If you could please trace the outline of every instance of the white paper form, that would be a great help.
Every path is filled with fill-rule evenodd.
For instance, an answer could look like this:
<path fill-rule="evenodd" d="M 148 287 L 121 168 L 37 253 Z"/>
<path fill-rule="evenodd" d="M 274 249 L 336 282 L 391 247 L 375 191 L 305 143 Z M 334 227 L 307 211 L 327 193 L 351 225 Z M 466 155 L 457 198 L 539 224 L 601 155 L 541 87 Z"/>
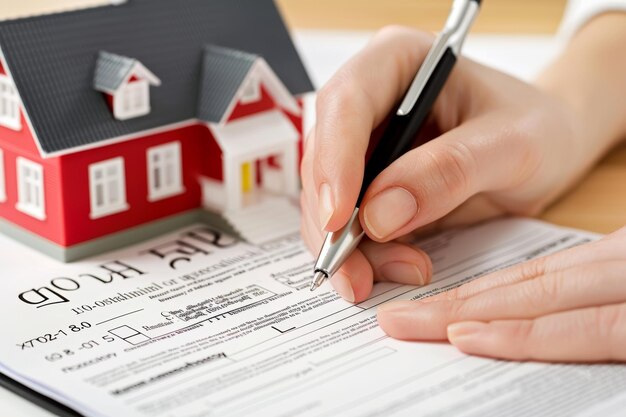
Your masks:
<path fill-rule="evenodd" d="M 0 237 L 3 284 L 0 299 L 1 316 L 0 365 L 1 371 L 89 416 L 381 416 L 622 415 L 626 405 L 626 367 L 622 365 L 552 365 L 496 361 L 463 355 L 447 344 L 402 342 L 387 337 L 375 323 L 376 306 L 392 299 L 416 299 L 448 289 L 490 271 L 592 240 L 598 236 L 529 220 L 505 219 L 459 231 L 450 231 L 420 243 L 434 260 L 435 283 L 421 288 L 386 283 L 377 285 L 371 298 L 355 306 L 340 299 L 327 284 L 312 294 L 308 289 L 313 259 L 296 235 L 259 247 L 243 244 L 200 225 L 118 252 L 68 265 L 59 264 Z"/>

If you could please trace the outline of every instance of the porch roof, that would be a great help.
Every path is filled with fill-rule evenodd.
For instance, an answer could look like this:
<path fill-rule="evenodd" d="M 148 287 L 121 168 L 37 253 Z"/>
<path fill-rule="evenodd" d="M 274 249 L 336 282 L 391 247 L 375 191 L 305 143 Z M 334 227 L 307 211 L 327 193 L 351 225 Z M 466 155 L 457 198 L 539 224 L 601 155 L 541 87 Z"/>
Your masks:
<path fill-rule="evenodd" d="M 298 142 L 299 134 L 289 119 L 280 110 L 272 110 L 258 115 L 250 116 L 234 121 L 222 126 L 214 125 L 209 126 L 214 136 L 225 156 L 246 159 L 252 159 L 266 156 L 271 148 L 276 148 L 289 143 Z"/>

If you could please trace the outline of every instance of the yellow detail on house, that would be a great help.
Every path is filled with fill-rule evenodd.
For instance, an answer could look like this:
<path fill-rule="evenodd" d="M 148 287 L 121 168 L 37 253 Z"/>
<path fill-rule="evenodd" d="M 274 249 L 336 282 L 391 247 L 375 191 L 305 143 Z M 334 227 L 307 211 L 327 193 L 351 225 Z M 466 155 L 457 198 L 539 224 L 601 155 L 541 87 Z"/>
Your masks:
<path fill-rule="evenodd" d="M 242 192 L 245 193 L 252 191 L 253 187 L 253 173 L 252 166 L 250 162 L 246 162 L 241 165 L 242 183 Z"/>

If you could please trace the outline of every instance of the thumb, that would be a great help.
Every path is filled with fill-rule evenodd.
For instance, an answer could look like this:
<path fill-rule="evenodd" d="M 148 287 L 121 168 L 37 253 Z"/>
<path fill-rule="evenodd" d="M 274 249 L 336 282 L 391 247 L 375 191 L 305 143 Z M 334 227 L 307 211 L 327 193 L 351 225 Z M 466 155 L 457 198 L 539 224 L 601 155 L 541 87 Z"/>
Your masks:
<path fill-rule="evenodd" d="M 526 146 L 523 140 L 509 140 L 511 133 L 506 131 L 506 117 L 497 121 L 498 116 L 489 116 L 470 120 L 437 138 L 405 154 L 382 172 L 369 187 L 361 205 L 361 221 L 368 236 L 375 241 L 387 241 L 409 233 L 415 229 L 435 221 L 449 213 L 472 196 L 483 191 L 510 188 L 520 183 L 528 169 L 523 166 L 528 163 Z"/>

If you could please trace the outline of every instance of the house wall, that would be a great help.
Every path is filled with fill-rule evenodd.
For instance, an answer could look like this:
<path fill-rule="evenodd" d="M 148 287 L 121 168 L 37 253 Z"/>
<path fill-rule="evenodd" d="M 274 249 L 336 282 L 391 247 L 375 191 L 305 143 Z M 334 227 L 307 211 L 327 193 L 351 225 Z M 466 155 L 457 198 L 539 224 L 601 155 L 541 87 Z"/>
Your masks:
<path fill-rule="evenodd" d="M 208 145 L 210 133 L 206 127 L 197 124 L 120 143 L 68 155 L 61 157 L 63 203 L 66 227 L 61 245 L 68 246 L 80 243 L 201 206 L 201 191 L 199 181 L 199 175 L 207 175 L 207 170 L 221 155 L 209 152 Z M 129 209 L 125 211 L 96 219 L 90 219 L 89 164 L 123 156 L 125 163 L 126 197 Z M 150 202 L 148 198 L 147 148 L 176 141 L 181 142 L 182 178 L 184 193 L 161 200 Z"/>
<path fill-rule="evenodd" d="M 4 155 L 4 167 L 6 194 L 6 201 L 0 203 L 0 217 L 5 219 L 25 229 L 58 244 L 62 239 L 64 226 L 63 221 L 60 182 L 61 184 L 59 158 L 42 159 L 24 115 L 21 110 L 21 130 L 17 131 L 0 126 L 0 147 Z M 16 209 L 18 198 L 17 174 L 16 161 L 18 157 L 23 157 L 42 165 L 44 173 L 44 197 L 46 213 L 46 220 L 37 219 Z"/>
<path fill-rule="evenodd" d="M 55 243 L 67 247 L 101 237 L 139 225 L 199 207 L 202 199 L 199 177 L 204 176 L 223 181 L 222 151 L 206 126 L 200 123 L 111 145 L 52 158 L 42 158 L 26 121 L 22 113 L 22 130 L 16 131 L 0 126 L 0 147 L 4 154 L 5 181 L 7 198 L 5 202 L 0 202 L 0 217 Z M 90 218 L 91 209 L 89 181 L 89 165 L 121 156 L 125 159 L 126 200 L 130 208 L 126 211 L 95 219 Z M 182 164 L 182 179 L 185 192 L 179 195 L 152 202 L 148 201 L 147 149 L 174 141 L 181 142 Z M 44 176 L 46 220 L 39 220 L 17 210 L 17 184 L 16 159 L 19 155 L 44 166 Z M 246 104 L 238 103 L 229 117 L 228 121 L 276 108 L 275 101 L 262 86 L 261 100 Z M 302 117 L 285 112 L 300 132 Z"/>

